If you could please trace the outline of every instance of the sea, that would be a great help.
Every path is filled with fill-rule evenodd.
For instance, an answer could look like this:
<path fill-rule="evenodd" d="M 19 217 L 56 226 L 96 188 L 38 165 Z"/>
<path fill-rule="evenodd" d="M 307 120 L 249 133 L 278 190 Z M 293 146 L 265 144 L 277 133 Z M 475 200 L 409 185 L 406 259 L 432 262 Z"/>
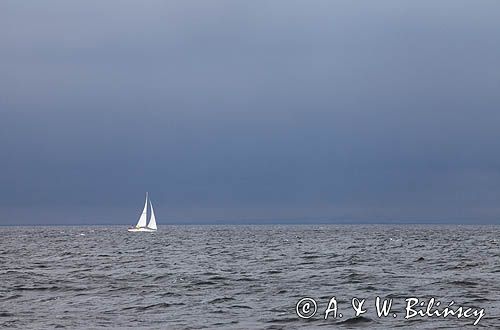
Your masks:
<path fill-rule="evenodd" d="M 129 233 L 126 226 L 64 226 L 0 227 L 0 328 L 37 329 L 69 328 L 74 329 L 384 329 L 402 328 L 417 329 L 500 328 L 500 225 L 217 225 L 211 226 L 161 225 L 156 233 Z"/>

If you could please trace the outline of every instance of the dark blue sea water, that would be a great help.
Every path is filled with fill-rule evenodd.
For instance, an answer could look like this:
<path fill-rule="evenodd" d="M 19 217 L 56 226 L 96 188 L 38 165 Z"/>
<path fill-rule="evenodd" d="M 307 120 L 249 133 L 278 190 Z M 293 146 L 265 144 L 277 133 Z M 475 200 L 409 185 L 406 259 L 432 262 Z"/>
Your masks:
<path fill-rule="evenodd" d="M 43 227 L 0 227 L 0 326 L 24 329 L 66 328 L 75 329 L 111 328 L 178 329 L 253 329 L 354 328 L 377 329 L 395 328 L 436 329 L 472 328 L 480 309 L 483 313 L 477 328 L 500 328 L 500 226 L 378 225 L 318 225 L 296 226 L 278 225 L 274 226 L 160 226 L 157 233 L 128 233 L 125 226 Z M 420 299 L 427 306 L 432 297 L 441 305 L 430 310 L 442 310 L 446 307 L 469 309 L 469 317 L 442 317 L 416 316 L 406 319 L 408 298 Z M 308 319 L 301 319 L 297 314 L 297 302 L 306 297 L 316 300 L 316 314 Z M 375 307 L 375 298 L 393 299 L 390 315 L 378 318 Z M 361 306 L 366 312 L 356 317 L 351 302 L 354 297 L 366 302 Z M 332 312 L 325 321 L 324 313 L 332 297 L 337 307 L 336 319 Z M 299 305 L 299 313 L 306 317 L 314 314 L 313 302 L 307 306 Z"/>

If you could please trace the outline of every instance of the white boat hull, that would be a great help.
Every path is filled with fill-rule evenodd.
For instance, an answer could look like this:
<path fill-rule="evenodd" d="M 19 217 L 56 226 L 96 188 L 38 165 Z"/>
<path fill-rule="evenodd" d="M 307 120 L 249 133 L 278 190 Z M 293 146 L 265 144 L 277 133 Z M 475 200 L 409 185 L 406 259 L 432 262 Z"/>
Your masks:
<path fill-rule="evenodd" d="M 140 227 L 142 228 L 129 228 L 128 231 L 131 232 L 155 232 L 158 230 L 154 229 L 153 229 L 145 227 Z"/>

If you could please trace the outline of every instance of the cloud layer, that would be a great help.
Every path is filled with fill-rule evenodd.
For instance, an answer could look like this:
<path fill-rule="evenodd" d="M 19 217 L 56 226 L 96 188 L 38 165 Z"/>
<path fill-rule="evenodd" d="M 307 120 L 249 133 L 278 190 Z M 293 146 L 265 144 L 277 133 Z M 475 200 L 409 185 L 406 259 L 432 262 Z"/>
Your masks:
<path fill-rule="evenodd" d="M 17 1 L 0 2 L 0 153 L 3 159 L 0 174 L 0 224 L 31 223 L 134 223 L 145 190 L 152 192 L 158 215 L 171 223 L 200 222 L 290 221 L 305 222 L 444 222 L 499 223 L 500 177 L 499 134 L 500 120 L 500 42 L 499 2 L 473 4 L 469 1 L 411 2 L 387 1 L 359 4 L 348 1 L 209 1 L 146 1 L 86 1 L 78 4 L 63 1 L 23 4 Z"/>

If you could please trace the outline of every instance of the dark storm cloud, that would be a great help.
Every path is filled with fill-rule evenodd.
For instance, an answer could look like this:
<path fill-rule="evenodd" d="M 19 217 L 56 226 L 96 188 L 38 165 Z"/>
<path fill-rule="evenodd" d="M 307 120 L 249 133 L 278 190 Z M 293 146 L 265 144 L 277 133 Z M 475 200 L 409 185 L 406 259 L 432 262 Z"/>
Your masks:
<path fill-rule="evenodd" d="M 0 151 L 3 159 L 0 174 L 0 223 L 133 223 L 144 191 L 149 190 L 165 222 L 278 220 L 301 221 L 499 222 L 500 160 L 498 149 L 500 114 L 500 83 L 499 4 L 494 1 L 475 4 L 465 1 L 380 1 L 358 5 L 349 1 L 283 1 L 263 2 L 224 1 L 72 2 L 56 1 L 24 3 L 3 0 L 0 4 Z"/>

